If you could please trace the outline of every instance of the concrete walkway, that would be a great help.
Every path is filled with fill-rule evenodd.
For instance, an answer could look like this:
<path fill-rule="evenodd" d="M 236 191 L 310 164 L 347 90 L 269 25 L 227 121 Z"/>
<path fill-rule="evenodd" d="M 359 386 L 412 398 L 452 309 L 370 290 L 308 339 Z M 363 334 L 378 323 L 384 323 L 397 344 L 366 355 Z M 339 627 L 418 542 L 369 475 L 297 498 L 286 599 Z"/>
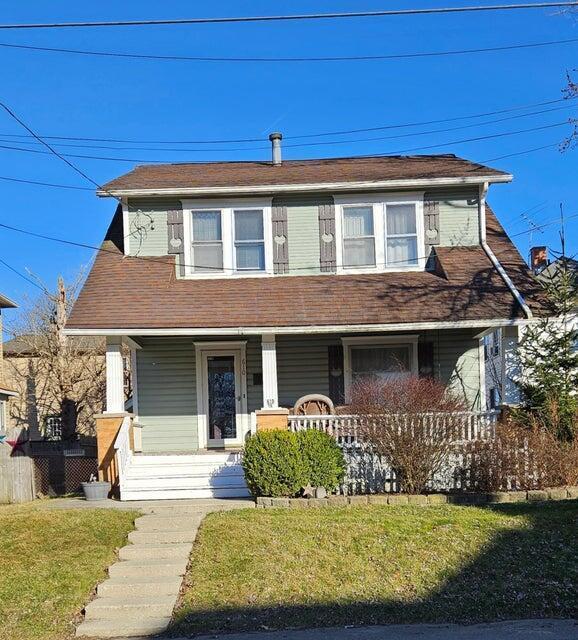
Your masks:
<path fill-rule="evenodd" d="M 399 640 L 578 640 L 578 620 L 522 620 L 476 625 L 396 625 L 346 628 L 342 627 L 302 630 L 250 633 L 216 634 L 195 636 L 195 640 Z"/>
<path fill-rule="evenodd" d="M 119 550 L 119 560 L 109 567 L 107 580 L 98 585 L 96 598 L 85 607 L 85 620 L 77 627 L 76 636 L 105 638 L 130 637 L 146 637 L 164 632 L 169 625 L 199 526 L 206 514 L 212 511 L 254 507 L 254 502 L 243 500 L 203 500 L 153 501 L 121 503 L 113 501 L 93 502 L 66 500 L 47 501 L 46 509 L 93 508 L 97 507 L 135 509 L 144 514 L 135 520 L 136 530 L 129 534 L 129 544 Z"/>

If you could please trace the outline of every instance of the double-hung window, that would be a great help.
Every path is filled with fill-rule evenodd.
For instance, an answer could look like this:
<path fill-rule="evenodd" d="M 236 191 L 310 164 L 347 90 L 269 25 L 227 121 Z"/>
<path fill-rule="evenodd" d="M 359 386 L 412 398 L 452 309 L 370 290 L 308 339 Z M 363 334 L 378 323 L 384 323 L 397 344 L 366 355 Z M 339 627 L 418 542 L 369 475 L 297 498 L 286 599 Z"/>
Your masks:
<path fill-rule="evenodd" d="M 385 253 L 387 266 L 392 268 L 418 265 L 418 240 L 416 207 L 415 203 L 385 204 L 385 211 L 386 249 Z"/>
<path fill-rule="evenodd" d="M 192 254 L 191 267 L 194 272 L 203 273 L 210 273 L 221 272 L 223 269 L 223 250 L 222 233 L 221 210 L 197 210 L 192 212 Z"/>
<path fill-rule="evenodd" d="M 375 266 L 376 262 L 375 257 L 375 244 L 374 225 L 373 206 L 345 206 L 343 209 L 343 267 L 354 267 Z"/>
<path fill-rule="evenodd" d="M 265 249 L 263 215 L 263 209 L 237 209 L 233 211 L 234 221 L 234 253 L 235 267 L 236 271 L 265 271 Z"/>

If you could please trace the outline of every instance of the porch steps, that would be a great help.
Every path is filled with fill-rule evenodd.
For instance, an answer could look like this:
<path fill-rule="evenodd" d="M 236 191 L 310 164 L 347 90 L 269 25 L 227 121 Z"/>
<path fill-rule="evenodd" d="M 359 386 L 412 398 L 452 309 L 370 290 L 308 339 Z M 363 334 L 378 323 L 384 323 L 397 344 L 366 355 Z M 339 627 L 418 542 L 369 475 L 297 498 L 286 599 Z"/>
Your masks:
<path fill-rule="evenodd" d="M 189 507 L 172 505 L 135 519 L 136 530 L 129 534 L 129 544 L 119 550 L 119 561 L 109 567 L 109 578 L 98 586 L 96 598 L 85 607 L 85 620 L 76 628 L 77 637 L 113 638 L 128 637 L 147 637 L 167 631 L 180 590 L 194 540 L 204 513 L 200 508 L 196 511 Z"/>
<path fill-rule="evenodd" d="M 134 455 L 123 479 L 121 489 L 121 500 L 131 500 L 181 499 L 208 498 L 237 498 L 249 496 L 241 463 L 241 453 L 225 451 L 182 455 L 158 454 Z"/>

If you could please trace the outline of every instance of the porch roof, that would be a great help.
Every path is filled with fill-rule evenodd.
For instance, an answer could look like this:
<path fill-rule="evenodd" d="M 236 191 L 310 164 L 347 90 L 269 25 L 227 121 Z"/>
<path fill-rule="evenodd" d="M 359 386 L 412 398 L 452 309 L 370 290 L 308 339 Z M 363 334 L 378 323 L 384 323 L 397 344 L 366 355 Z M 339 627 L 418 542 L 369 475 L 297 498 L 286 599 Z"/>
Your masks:
<path fill-rule="evenodd" d="M 353 326 L 415 323 L 521 319 L 525 315 L 481 247 L 437 248 L 439 267 L 436 272 L 392 272 L 377 274 L 329 275 L 207 279 L 176 279 L 174 257 L 143 258 L 124 256 L 122 242 L 122 212 L 118 210 L 67 324 L 68 329 L 185 329 L 255 327 L 286 327 Z M 488 207 L 487 216 L 488 243 L 534 312 L 541 313 L 538 290 L 523 259 L 502 228 L 492 211 Z"/>

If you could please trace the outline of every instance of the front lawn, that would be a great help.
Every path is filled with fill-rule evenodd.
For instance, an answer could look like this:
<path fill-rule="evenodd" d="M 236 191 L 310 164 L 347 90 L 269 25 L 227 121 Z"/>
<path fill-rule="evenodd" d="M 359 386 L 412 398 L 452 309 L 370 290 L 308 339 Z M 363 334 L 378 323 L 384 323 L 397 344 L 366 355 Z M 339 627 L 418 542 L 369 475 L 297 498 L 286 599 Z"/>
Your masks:
<path fill-rule="evenodd" d="M 578 501 L 539 505 L 515 504 L 479 508 L 448 505 L 436 507 L 357 507 L 293 510 L 249 510 L 210 514 L 203 523 L 190 564 L 186 590 L 177 611 L 173 631 L 182 634 L 213 630 L 234 630 L 356 624 L 426 622 L 476 622 L 515 618 L 578 617 Z"/>
<path fill-rule="evenodd" d="M 0 637 L 4 640 L 61 640 L 73 634 L 75 618 L 89 598 L 94 586 L 105 577 L 105 568 L 114 561 L 116 549 L 124 545 L 129 531 L 133 528 L 135 513 L 108 509 L 56 510 L 32 506 L 0 506 Z"/>

